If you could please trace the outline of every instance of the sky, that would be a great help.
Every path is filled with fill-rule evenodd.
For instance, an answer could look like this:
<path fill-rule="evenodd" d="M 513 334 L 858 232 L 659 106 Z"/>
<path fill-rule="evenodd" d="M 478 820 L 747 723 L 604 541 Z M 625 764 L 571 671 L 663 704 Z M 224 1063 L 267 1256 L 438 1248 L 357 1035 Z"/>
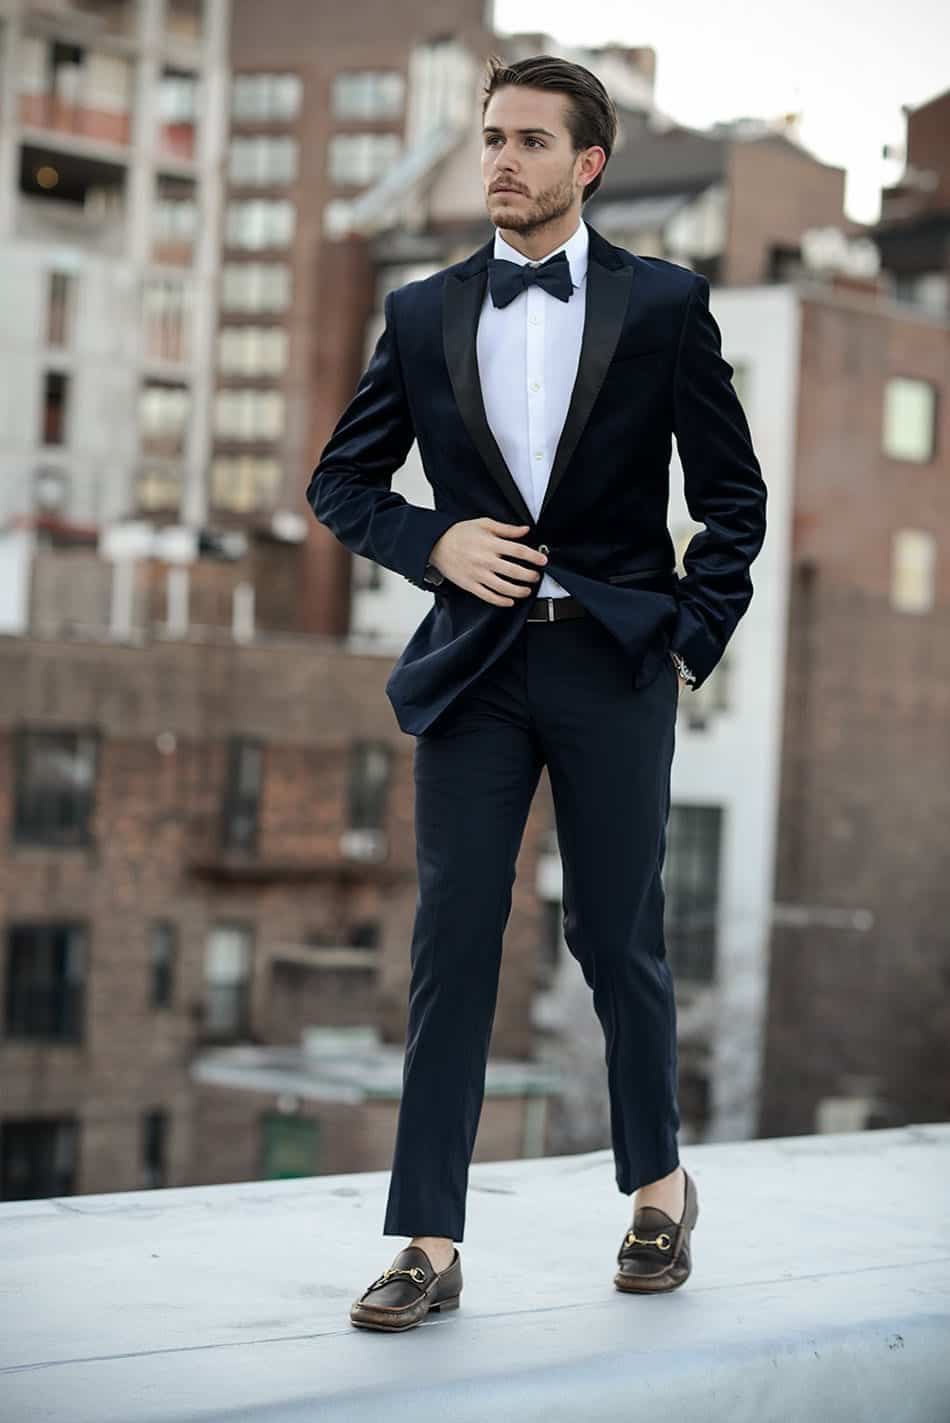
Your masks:
<path fill-rule="evenodd" d="M 801 113 L 798 140 L 820 160 L 846 169 L 845 210 L 850 219 L 873 223 L 880 215 L 880 189 L 898 180 L 903 162 L 881 157 L 885 143 L 903 151 L 906 130 L 901 105 L 916 107 L 950 88 L 950 4 L 940 0 L 904 0 L 898 5 L 878 0 L 799 0 L 795 7 L 742 0 L 687 0 L 641 7 L 618 0 L 584 0 L 583 5 L 562 0 L 494 0 L 494 25 L 499 32 L 540 31 L 565 44 L 594 47 L 608 43 L 653 47 L 657 55 L 655 97 L 659 109 L 681 123 L 701 129 L 717 121 L 749 116 L 770 118 L 790 112 Z"/>

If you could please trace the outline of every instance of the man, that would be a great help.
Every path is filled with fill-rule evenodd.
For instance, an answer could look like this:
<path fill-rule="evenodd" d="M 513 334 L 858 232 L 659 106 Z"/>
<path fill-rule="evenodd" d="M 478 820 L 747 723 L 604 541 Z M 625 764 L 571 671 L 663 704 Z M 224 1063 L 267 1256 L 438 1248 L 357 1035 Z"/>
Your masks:
<path fill-rule="evenodd" d="M 411 1239 L 350 1309 L 356 1326 L 400 1331 L 459 1303 L 467 1179 L 479 1118 L 516 857 L 541 769 L 548 767 L 563 869 L 564 937 L 585 974 L 604 1033 L 616 1182 L 634 1208 L 612 1282 L 622 1290 L 656 1293 L 680 1286 L 690 1274 L 690 1234 L 699 1213 L 695 1184 L 678 1159 L 676 1004 L 663 935 L 663 865 L 679 687 L 705 682 L 752 597 L 749 567 L 764 541 L 766 491 L 702 276 L 682 266 L 615 247 L 581 219 L 582 204 L 597 190 L 616 137 L 616 110 L 599 80 L 581 66 L 541 55 L 510 66 L 491 61 L 484 95 L 481 175 L 494 237 L 469 258 L 386 296 L 384 330 L 359 386 L 326 445 L 306 493 L 316 516 L 349 548 L 433 591 L 434 601 L 391 672 L 386 689 L 402 729 L 413 735 L 418 880 L 404 1077 L 384 1232 Z M 667 520 L 669 462 L 675 433 L 690 513 L 706 527 L 690 540 L 679 580 Z M 415 438 L 434 494 L 434 510 L 412 506 L 390 487 Z"/>

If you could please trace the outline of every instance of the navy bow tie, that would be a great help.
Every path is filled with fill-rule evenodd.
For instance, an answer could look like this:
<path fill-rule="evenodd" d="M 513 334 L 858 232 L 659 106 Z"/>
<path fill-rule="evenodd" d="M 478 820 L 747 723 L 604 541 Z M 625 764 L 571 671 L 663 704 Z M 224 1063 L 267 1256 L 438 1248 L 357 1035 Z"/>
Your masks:
<path fill-rule="evenodd" d="M 522 264 L 499 258 L 490 258 L 488 264 L 491 299 L 495 307 L 504 307 L 529 286 L 535 282 L 560 300 L 567 302 L 572 295 L 573 285 L 566 251 L 562 250 L 537 266 Z"/>

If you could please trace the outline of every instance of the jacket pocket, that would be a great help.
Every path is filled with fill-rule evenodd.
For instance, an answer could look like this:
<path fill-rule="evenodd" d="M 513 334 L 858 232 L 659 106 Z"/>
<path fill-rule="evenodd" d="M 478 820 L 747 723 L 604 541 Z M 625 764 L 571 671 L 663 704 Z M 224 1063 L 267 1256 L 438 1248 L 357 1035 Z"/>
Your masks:
<path fill-rule="evenodd" d="M 664 566 L 632 571 L 608 576 L 607 581 L 611 583 L 622 583 L 662 574 L 673 576 L 675 570 Z"/>

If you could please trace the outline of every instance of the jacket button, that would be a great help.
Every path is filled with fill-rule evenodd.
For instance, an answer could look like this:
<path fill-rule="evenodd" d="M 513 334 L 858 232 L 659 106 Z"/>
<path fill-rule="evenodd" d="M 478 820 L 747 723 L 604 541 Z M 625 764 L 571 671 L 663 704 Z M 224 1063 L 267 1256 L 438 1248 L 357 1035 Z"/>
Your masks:
<path fill-rule="evenodd" d="M 549 555 L 549 547 L 545 544 L 539 544 L 539 549 L 538 551 L 545 555 Z"/>

